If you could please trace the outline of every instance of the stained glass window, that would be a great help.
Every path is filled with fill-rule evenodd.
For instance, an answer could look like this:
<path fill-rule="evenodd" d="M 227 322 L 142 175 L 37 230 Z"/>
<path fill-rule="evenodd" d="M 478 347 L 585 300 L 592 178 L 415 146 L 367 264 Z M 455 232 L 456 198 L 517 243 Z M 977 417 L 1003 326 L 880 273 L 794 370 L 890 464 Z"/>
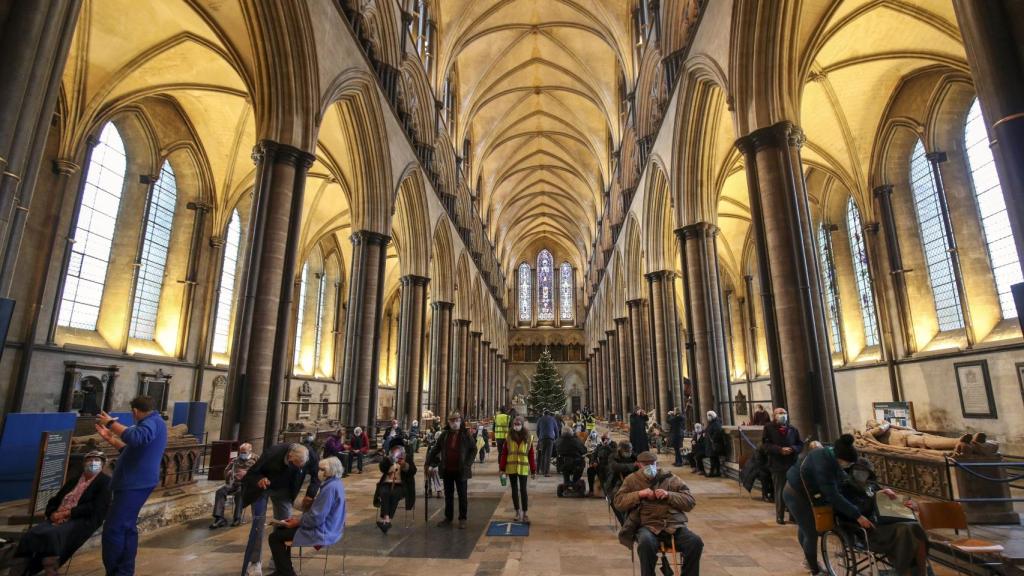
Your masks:
<path fill-rule="evenodd" d="M 573 284 L 573 274 L 571 265 L 567 262 L 563 262 L 560 266 L 559 279 L 559 292 L 560 320 L 570 322 L 574 319 Z"/>
<path fill-rule="evenodd" d="M 833 353 L 842 353 L 842 342 L 839 319 L 839 307 L 840 303 L 836 280 L 836 273 L 829 235 L 830 233 L 824 225 L 818 228 L 818 246 L 823 278 L 825 302 L 828 316 L 830 333 L 830 342 Z"/>
<path fill-rule="evenodd" d="M 864 329 L 865 345 L 874 346 L 878 344 L 878 328 L 876 310 L 869 270 L 865 242 L 863 236 L 863 228 L 859 211 L 854 200 L 850 198 L 847 209 L 847 224 L 855 279 L 859 297 L 859 303 Z"/>
<path fill-rule="evenodd" d="M 934 297 L 939 329 L 943 331 L 963 328 L 964 324 L 959 302 L 959 295 L 952 268 L 951 257 L 945 233 L 942 208 L 933 176 L 931 163 L 926 157 L 925 149 L 922 142 L 918 140 L 912 153 L 910 176 L 914 202 L 930 282 Z"/>
<path fill-rule="evenodd" d="M 241 234 L 241 226 L 239 214 L 236 209 L 232 214 L 225 237 L 223 259 L 218 296 L 213 347 L 213 352 L 221 354 L 227 354 L 231 335 L 230 330 L 234 300 L 235 279 L 237 272 Z"/>
<path fill-rule="evenodd" d="M 537 260 L 537 317 L 539 321 L 549 321 L 554 319 L 553 268 L 553 258 L 551 254 L 548 250 L 544 249 L 540 251 Z"/>
<path fill-rule="evenodd" d="M 306 300 L 307 278 L 309 271 L 309 264 L 308 261 L 304 264 L 300 277 L 299 294 L 297 302 L 297 314 L 295 334 L 296 339 L 295 343 L 294 360 L 296 366 L 299 362 L 300 355 L 302 344 L 302 338 L 305 307 Z"/>
<path fill-rule="evenodd" d="M 145 226 L 143 247 L 139 260 L 139 270 L 135 290 L 129 334 L 131 338 L 152 340 L 154 336 L 168 253 L 170 248 L 171 230 L 176 204 L 176 179 L 170 163 L 165 161 L 157 181 L 151 191 Z"/>
<path fill-rule="evenodd" d="M 529 322 L 532 318 L 532 286 L 531 269 L 528 263 L 524 262 L 520 264 L 518 271 L 518 298 L 519 320 L 523 322 Z"/>
<path fill-rule="evenodd" d="M 1020 264 L 1008 218 L 1005 202 L 989 143 L 987 131 L 981 111 L 979 102 L 976 98 L 967 116 L 964 133 L 965 145 L 973 186 L 995 283 L 1000 302 L 1003 318 L 1016 318 L 1017 314 L 1010 288 L 1014 284 L 1024 281 Z"/>
<path fill-rule="evenodd" d="M 68 265 L 58 318 L 58 325 L 95 331 L 103 294 L 118 211 L 125 180 L 126 166 L 126 156 L 122 139 L 112 122 L 103 128 L 98 142 L 91 154 L 74 234 L 74 240 Z"/>

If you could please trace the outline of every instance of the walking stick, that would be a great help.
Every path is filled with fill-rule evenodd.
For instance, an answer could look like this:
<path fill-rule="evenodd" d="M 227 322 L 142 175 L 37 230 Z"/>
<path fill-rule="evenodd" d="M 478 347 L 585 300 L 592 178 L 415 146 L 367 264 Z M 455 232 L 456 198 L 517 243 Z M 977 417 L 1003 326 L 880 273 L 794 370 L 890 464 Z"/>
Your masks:
<path fill-rule="evenodd" d="M 425 472 L 424 477 L 424 492 L 423 490 L 424 498 L 424 520 L 426 525 L 429 521 L 429 514 L 428 510 L 429 506 L 429 495 L 428 491 L 430 484 L 430 477 L 429 466 Z"/>

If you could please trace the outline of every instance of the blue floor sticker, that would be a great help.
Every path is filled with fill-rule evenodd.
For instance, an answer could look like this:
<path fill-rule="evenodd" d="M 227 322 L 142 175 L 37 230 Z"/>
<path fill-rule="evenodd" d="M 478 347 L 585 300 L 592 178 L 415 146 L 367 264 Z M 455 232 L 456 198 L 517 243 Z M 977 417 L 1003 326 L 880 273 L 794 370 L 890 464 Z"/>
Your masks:
<path fill-rule="evenodd" d="M 492 521 L 490 524 L 486 533 L 487 537 L 505 536 L 522 537 L 529 536 L 529 524 L 520 523 L 509 521 Z"/>

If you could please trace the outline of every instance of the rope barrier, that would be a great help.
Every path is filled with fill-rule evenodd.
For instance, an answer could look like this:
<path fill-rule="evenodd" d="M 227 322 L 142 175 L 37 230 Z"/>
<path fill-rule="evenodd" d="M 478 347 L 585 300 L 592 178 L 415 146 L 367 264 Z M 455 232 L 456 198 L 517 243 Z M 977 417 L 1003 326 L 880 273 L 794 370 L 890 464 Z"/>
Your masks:
<path fill-rule="evenodd" d="M 981 474 L 970 469 L 968 465 L 960 464 L 962 463 L 949 459 L 947 461 L 951 463 L 956 467 L 976 477 L 987 481 L 1004 484 L 1018 481 L 1024 479 L 1024 474 L 1005 478 L 994 478 Z"/>
<path fill-rule="evenodd" d="M 754 444 L 741 428 L 737 428 L 741 438 L 749 445 L 751 449 L 756 451 L 758 448 L 758 446 Z"/>

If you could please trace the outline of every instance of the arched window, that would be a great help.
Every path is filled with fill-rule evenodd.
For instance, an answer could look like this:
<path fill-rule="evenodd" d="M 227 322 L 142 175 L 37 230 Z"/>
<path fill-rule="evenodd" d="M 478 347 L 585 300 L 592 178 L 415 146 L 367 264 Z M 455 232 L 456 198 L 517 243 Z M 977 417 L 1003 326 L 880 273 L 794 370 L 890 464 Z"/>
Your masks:
<path fill-rule="evenodd" d="M 126 172 L 126 156 L 123 142 L 113 123 L 107 123 L 100 135 L 99 141 L 92 151 L 74 234 L 74 240 L 67 269 L 58 320 L 59 326 L 95 330 L 103 294 L 112 243 Z"/>
<path fill-rule="evenodd" d="M 297 315 L 295 333 L 294 361 L 295 365 L 299 365 L 300 356 L 302 345 L 302 338 L 306 298 L 307 280 L 309 269 L 309 264 L 307 260 L 303 267 L 300 278 L 299 293 L 297 303 Z"/>
<path fill-rule="evenodd" d="M 224 250 L 218 295 L 213 346 L 213 353 L 228 354 L 231 336 L 230 331 L 234 300 L 235 282 L 239 257 L 241 234 L 241 226 L 239 214 L 236 209 L 231 215 L 224 240 Z"/>
<path fill-rule="evenodd" d="M 554 319 L 553 269 L 553 258 L 551 254 L 547 249 L 542 249 L 538 255 L 537 262 L 537 319 L 540 321 L 549 321 Z"/>
<path fill-rule="evenodd" d="M 874 346 L 878 344 L 878 327 L 875 303 L 872 288 L 865 244 L 863 236 L 863 229 L 859 211 L 853 199 L 850 197 L 847 208 L 847 224 L 855 279 L 859 297 L 859 304 L 864 328 L 865 346 Z"/>
<path fill-rule="evenodd" d="M 559 296 L 560 320 L 570 322 L 574 319 L 573 282 L 573 273 L 571 265 L 567 262 L 563 262 L 560 266 L 559 279 Z"/>
<path fill-rule="evenodd" d="M 1014 284 L 1024 281 L 1008 217 L 1004 198 L 989 143 L 987 132 L 979 102 L 976 98 L 967 116 L 964 133 L 965 146 L 971 175 L 971 180 L 976 198 L 993 275 L 1000 302 L 1003 318 L 1015 318 L 1017 314 L 1010 288 Z"/>
<path fill-rule="evenodd" d="M 320 273 L 318 277 L 318 289 L 316 307 L 316 314 L 314 326 L 314 345 L 313 368 L 314 373 L 319 368 L 320 364 L 323 324 L 323 316 L 325 301 L 327 277 L 325 273 Z"/>
<path fill-rule="evenodd" d="M 832 251 L 830 233 L 824 224 L 818 228 L 818 246 L 823 278 L 825 302 L 827 309 L 830 333 L 830 342 L 833 353 L 841 353 L 843 349 L 840 329 L 839 314 L 840 300 L 836 280 L 836 273 Z"/>
<path fill-rule="evenodd" d="M 943 331 L 959 329 L 964 327 L 962 312 L 960 308 L 958 291 L 953 272 L 950 253 L 943 222 L 944 216 L 933 176 L 931 164 L 926 155 L 923 144 L 919 139 L 914 148 L 911 158 L 910 178 L 915 208 L 930 282 L 933 293 L 939 329 Z"/>
<path fill-rule="evenodd" d="M 532 286 L 531 269 L 528 263 L 522 262 L 518 269 L 518 312 L 519 321 L 524 322 L 529 322 L 532 318 Z"/>
<path fill-rule="evenodd" d="M 168 253 L 170 247 L 171 233 L 177 198 L 176 181 L 170 162 L 164 161 L 159 177 L 151 191 L 147 211 L 143 243 L 139 261 L 138 275 L 135 287 L 129 336 L 137 339 L 152 340 L 154 336 Z"/>

